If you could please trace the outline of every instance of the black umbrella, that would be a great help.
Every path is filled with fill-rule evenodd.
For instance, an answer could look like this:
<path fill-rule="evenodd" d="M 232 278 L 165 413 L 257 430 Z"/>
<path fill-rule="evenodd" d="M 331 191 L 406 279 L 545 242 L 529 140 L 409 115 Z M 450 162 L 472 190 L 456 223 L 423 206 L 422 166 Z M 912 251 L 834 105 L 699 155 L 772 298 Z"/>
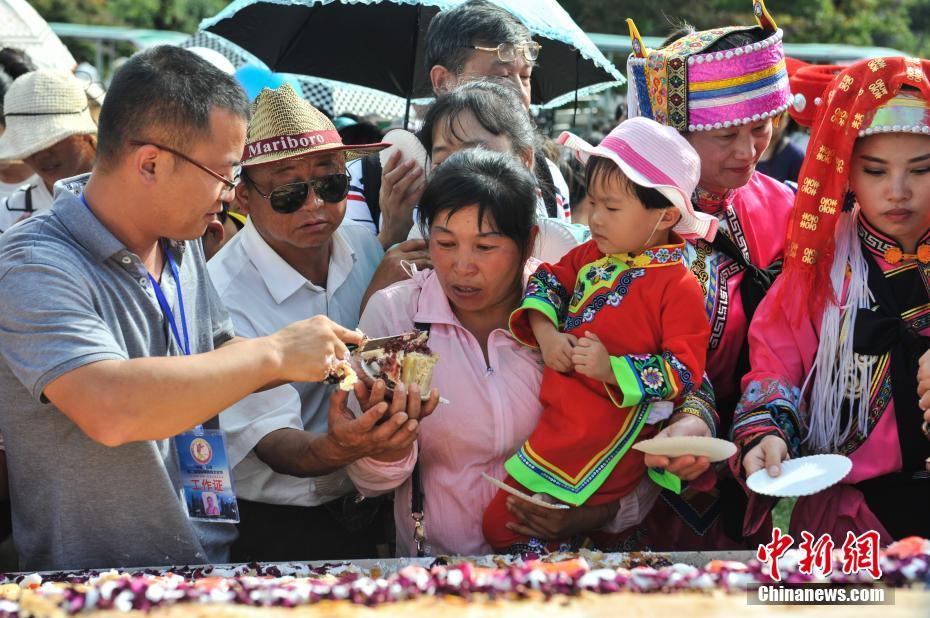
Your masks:
<path fill-rule="evenodd" d="M 237 0 L 214 17 L 203 21 L 201 28 L 231 41 L 254 55 L 274 71 L 307 75 L 353 83 L 411 99 L 433 96 L 424 60 L 424 42 L 430 20 L 441 10 L 453 8 L 465 0 L 381 1 L 361 0 Z M 533 103 L 551 106 L 567 102 L 580 91 L 586 93 L 624 83 L 623 77 L 601 53 L 555 0 L 495 0 L 497 4 L 510 11 L 524 23 L 543 46 L 538 65 L 533 74 L 531 93 Z"/>

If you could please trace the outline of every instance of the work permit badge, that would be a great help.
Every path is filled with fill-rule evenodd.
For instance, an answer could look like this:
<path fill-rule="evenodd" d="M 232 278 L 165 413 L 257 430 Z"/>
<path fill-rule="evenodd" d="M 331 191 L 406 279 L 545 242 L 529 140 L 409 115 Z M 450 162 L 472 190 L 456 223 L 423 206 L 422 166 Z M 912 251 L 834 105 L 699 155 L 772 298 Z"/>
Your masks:
<path fill-rule="evenodd" d="M 238 507 L 231 474 L 223 432 L 218 429 L 205 429 L 199 428 L 176 436 L 174 441 L 179 463 L 180 499 L 191 519 L 201 521 L 239 523 Z"/>
<path fill-rule="evenodd" d="M 193 430 L 176 436 L 174 440 L 179 466 L 179 495 L 190 519 L 201 521 L 239 523 L 239 513 L 224 438 L 217 419 L 213 418 L 213 427 L 205 429 L 203 425 L 197 425 Z M 148 277 L 170 333 L 178 347 L 184 355 L 191 355 L 191 349 L 179 269 L 167 241 L 163 242 L 163 251 L 174 280 L 180 317 L 180 330 L 172 307 L 159 282 L 149 272 Z M 81 200 L 90 209 L 82 193 Z"/>

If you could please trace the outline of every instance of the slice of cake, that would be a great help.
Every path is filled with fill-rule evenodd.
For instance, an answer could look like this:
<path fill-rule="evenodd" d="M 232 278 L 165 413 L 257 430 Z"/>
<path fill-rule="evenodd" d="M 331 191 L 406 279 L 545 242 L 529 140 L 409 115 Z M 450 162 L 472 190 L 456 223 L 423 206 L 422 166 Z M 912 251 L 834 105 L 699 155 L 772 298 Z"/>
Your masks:
<path fill-rule="evenodd" d="M 324 382 L 331 384 L 338 384 L 339 388 L 344 391 L 349 391 L 353 389 L 354 384 L 358 382 L 359 378 L 349 361 L 332 358 L 328 368 Z"/>
<path fill-rule="evenodd" d="M 438 360 L 438 355 L 434 354 L 425 354 L 421 352 L 416 351 L 405 354 L 402 363 L 402 375 L 401 379 L 404 384 L 417 384 L 421 393 L 429 393 L 433 370 L 435 365 Z"/>
<path fill-rule="evenodd" d="M 427 397 L 430 390 L 432 373 L 439 356 L 431 351 L 428 344 L 428 333 L 423 331 L 414 331 L 403 335 L 377 340 L 372 340 L 362 347 L 357 353 L 363 381 L 371 383 L 378 379 L 384 380 L 390 395 L 398 384 L 417 384 L 423 397 Z"/>

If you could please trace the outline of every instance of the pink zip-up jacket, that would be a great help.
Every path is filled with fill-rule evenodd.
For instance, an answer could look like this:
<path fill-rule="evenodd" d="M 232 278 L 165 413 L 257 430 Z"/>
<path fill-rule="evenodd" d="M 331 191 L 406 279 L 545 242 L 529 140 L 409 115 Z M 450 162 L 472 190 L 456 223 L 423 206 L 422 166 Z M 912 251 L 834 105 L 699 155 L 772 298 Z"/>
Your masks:
<path fill-rule="evenodd" d="M 482 514 L 498 489 L 481 477 L 482 472 L 499 479 L 505 478 L 504 461 L 516 452 L 535 427 L 542 409 L 538 398 L 544 363 L 538 351 L 517 343 L 504 328 L 492 332 L 487 343 L 489 362 L 485 362 L 479 342 L 456 318 L 436 275 L 429 269 L 372 295 L 359 321 L 359 328 L 372 338 L 412 331 L 415 323 L 430 323 L 430 348 L 440 356 L 431 382 L 450 403 L 441 405 L 421 424 L 418 442 L 406 459 L 391 463 L 365 458 L 348 465 L 348 474 L 362 495 L 373 496 L 394 490 L 398 556 L 416 556 L 411 508 L 411 475 L 416 459 L 420 457 L 428 554 L 479 555 L 492 553 L 482 534 Z M 616 518 L 606 530 L 612 533 L 638 523 L 651 507 L 659 489 L 648 480 L 622 502 Z M 524 282 L 535 270 L 540 262 L 530 259 L 524 267 Z"/>

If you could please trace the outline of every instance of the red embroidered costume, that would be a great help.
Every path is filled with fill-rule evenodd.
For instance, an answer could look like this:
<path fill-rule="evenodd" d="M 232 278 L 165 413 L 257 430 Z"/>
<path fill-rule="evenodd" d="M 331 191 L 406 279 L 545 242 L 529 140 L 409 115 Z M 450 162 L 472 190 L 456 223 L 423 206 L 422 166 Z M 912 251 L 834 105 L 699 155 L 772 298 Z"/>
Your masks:
<path fill-rule="evenodd" d="M 651 402 L 666 400 L 680 402 L 695 386 L 703 372 L 709 327 L 700 308 L 703 300 L 700 287 L 682 262 L 683 243 L 654 247 L 636 255 L 603 255 L 593 240 L 569 252 L 557 265 L 542 265 L 531 278 L 520 308 L 511 316 L 510 326 L 515 337 L 529 346 L 537 345 L 528 321 L 528 311 L 537 311 L 548 317 L 560 331 L 582 337 L 587 330 L 598 336 L 611 356 L 611 365 L 619 386 L 607 385 L 575 372 L 563 374 L 546 367 L 539 396 L 544 407 L 539 424 L 520 450 L 505 465 L 510 477 L 505 481 L 530 493 L 546 493 L 566 503 L 598 505 L 614 501 L 633 490 L 646 472 L 642 453 L 628 450 L 636 440 L 654 435 L 655 430 L 646 424 Z M 492 547 L 508 547 L 523 539 L 502 526 L 510 517 L 504 502 L 506 494 L 498 493 L 485 516 L 485 534 Z"/>

